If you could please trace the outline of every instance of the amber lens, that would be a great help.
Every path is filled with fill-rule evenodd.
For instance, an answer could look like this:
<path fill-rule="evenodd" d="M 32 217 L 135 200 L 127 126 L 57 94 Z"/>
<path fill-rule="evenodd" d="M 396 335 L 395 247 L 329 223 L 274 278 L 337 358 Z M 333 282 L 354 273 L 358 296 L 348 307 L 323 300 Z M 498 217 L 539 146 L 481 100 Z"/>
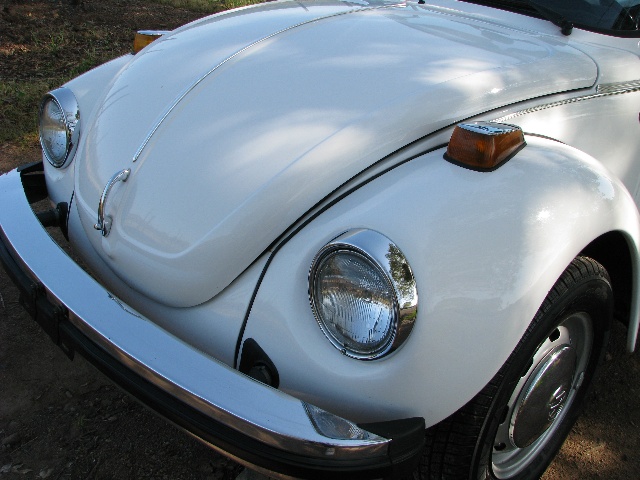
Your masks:
<path fill-rule="evenodd" d="M 524 137 L 521 129 L 517 126 L 485 122 L 479 122 L 471 124 L 461 124 L 455 127 L 446 152 L 446 158 L 451 161 L 478 170 L 492 170 L 503 164 L 525 145 Z"/>
<path fill-rule="evenodd" d="M 137 53 L 150 44 L 168 32 L 164 31 L 147 30 L 145 31 L 140 31 L 136 32 L 134 39 L 134 53 Z"/>

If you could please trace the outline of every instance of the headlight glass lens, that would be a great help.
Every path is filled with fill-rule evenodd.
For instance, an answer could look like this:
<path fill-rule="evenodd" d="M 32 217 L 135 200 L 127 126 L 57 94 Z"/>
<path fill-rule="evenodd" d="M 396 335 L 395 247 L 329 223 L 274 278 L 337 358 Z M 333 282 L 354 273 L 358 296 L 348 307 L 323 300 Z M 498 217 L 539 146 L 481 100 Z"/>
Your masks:
<path fill-rule="evenodd" d="M 312 310 L 321 329 L 334 346 L 344 354 L 357 359 L 370 360 L 380 358 L 394 351 L 402 345 L 411 331 L 416 318 L 418 296 L 413 274 L 406 259 L 398 247 L 382 234 L 365 228 L 347 232 L 325 245 L 315 257 L 310 270 L 309 291 Z"/>
<path fill-rule="evenodd" d="M 396 321 L 395 296 L 392 287 L 384 274 L 366 257 L 358 253 L 347 251 L 335 251 L 326 256 L 319 265 L 316 274 L 315 291 L 316 307 L 327 333 L 342 347 L 356 356 L 371 356 L 382 350 L 390 341 L 393 333 L 392 327 Z"/>
<path fill-rule="evenodd" d="M 63 164 L 66 158 L 67 150 L 69 143 L 69 137 L 64 113 L 58 103 L 52 98 L 47 98 L 43 105 L 40 126 L 41 143 L 47 157 L 54 166 L 59 166 Z"/>
<path fill-rule="evenodd" d="M 58 168 L 63 167 L 75 152 L 79 135 L 78 123 L 79 117 L 78 105 L 74 95 L 69 89 L 62 87 L 46 95 L 41 103 L 39 125 L 40 141 L 45 156 L 51 165 Z"/>

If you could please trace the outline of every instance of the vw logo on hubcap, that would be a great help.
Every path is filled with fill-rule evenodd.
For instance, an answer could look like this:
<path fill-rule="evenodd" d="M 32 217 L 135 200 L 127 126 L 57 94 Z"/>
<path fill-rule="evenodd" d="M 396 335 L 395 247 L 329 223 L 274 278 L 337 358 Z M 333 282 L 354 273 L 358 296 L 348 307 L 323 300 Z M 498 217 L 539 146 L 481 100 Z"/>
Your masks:
<path fill-rule="evenodd" d="M 568 396 L 568 392 L 564 385 L 562 385 L 556 389 L 547 405 L 548 413 L 548 420 L 553 421 L 558 415 L 562 409 L 566 400 Z"/>

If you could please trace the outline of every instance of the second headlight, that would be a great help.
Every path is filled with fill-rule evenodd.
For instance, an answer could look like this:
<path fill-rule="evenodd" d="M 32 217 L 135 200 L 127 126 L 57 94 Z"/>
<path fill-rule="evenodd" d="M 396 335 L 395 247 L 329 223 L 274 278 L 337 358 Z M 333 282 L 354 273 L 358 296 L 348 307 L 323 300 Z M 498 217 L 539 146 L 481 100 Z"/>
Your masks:
<path fill-rule="evenodd" d="M 372 230 L 359 229 L 347 232 L 327 244 L 318 252 L 311 266 L 309 282 L 309 291 L 312 309 L 320 327 L 332 344 L 346 355 L 354 358 L 370 360 L 382 357 L 394 351 L 405 341 L 413 326 L 416 317 L 418 297 L 414 277 L 408 262 L 398 247 L 385 236 Z"/>
<path fill-rule="evenodd" d="M 48 93 L 43 99 L 40 108 L 39 128 L 40 140 L 44 154 L 50 164 L 57 168 L 64 167 L 73 156 L 78 143 L 79 135 L 79 120 L 80 116 L 78 104 L 74 95 L 68 88 L 62 87 Z"/>

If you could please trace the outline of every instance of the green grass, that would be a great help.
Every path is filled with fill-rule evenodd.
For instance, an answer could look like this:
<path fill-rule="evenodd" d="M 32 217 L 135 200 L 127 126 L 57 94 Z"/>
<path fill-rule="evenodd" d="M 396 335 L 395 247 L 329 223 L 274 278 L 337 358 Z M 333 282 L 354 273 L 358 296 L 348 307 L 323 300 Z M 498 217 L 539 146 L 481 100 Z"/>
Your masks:
<path fill-rule="evenodd" d="M 57 29 L 34 29 L 29 38 L 22 39 L 23 48 L 16 53 L 9 48 L 2 49 L 4 40 L 0 39 L 0 144 L 11 144 L 19 148 L 27 148 L 37 142 L 37 116 L 40 101 L 44 93 L 102 63 L 123 53 L 128 47 L 113 29 L 98 24 L 76 25 L 61 17 L 56 18 Z M 217 12 L 259 2 L 261 0 L 145 0 L 149 3 L 184 9 L 204 14 Z M 2 61 L 13 62 L 14 67 L 3 72 Z M 35 61 L 30 59 L 30 51 L 36 54 Z M 14 77 L 8 70 L 19 72 Z"/>
<path fill-rule="evenodd" d="M 103 40 L 101 45 L 92 37 L 100 33 L 101 28 L 95 28 L 81 38 L 77 33 L 63 29 L 54 35 L 35 31 L 27 44 L 28 52 L 18 54 L 18 60 L 6 59 L 17 65 L 24 65 L 18 76 L 0 75 L 0 144 L 9 143 L 20 149 L 31 147 L 38 142 L 37 124 L 39 104 L 44 94 L 71 79 L 120 54 L 108 40 Z M 29 59 L 30 52 L 36 52 L 38 60 Z"/>
<path fill-rule="evenodd" d="M 51 79 L 49 80 L 15 81 L 0 81 L 0 143 L 15 142 L 18 146 L 23 147 L 37 139 L 37 116 L 40 100 L 43 94 L 60 83 L 60 79 Z"/>

